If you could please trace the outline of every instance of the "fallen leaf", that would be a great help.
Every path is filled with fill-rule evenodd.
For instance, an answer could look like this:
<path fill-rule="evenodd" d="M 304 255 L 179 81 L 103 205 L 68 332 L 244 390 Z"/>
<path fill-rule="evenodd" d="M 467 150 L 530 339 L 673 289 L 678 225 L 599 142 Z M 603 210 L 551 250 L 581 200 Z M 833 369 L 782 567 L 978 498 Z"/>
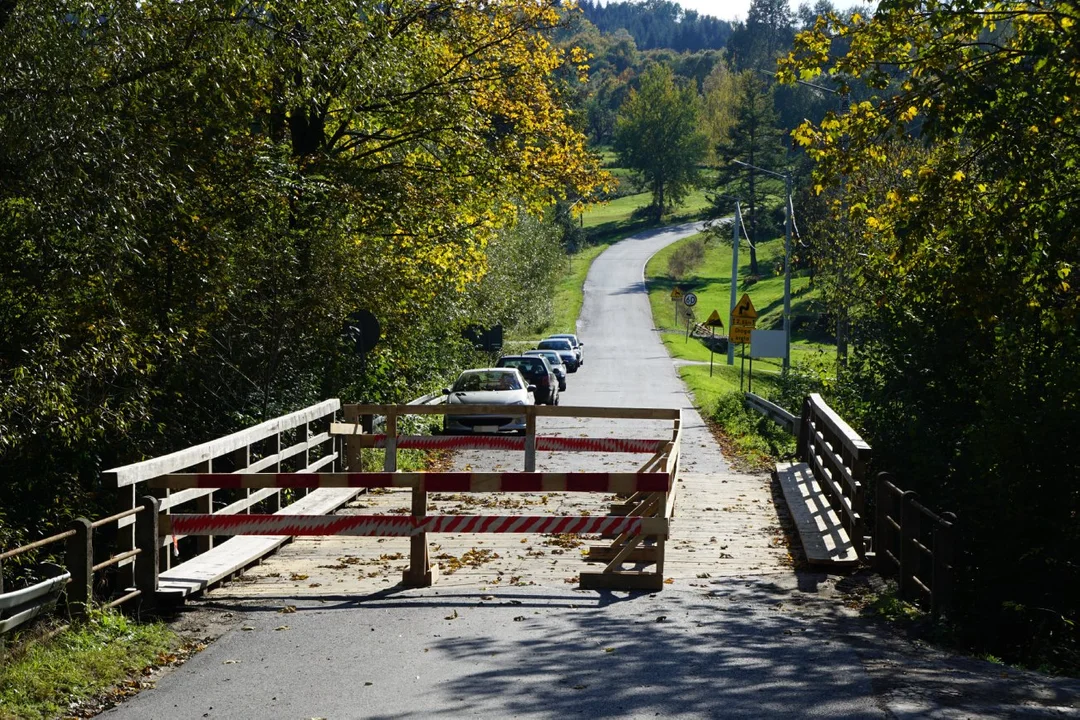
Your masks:
<path fill-rule="evenodd" d="M 291 628 L 287 625 L 283 625 L 275 628 L 275 631 L 281 631 L 290 629 Z"/>
<path fill-rule="evenodd" d="M 256 629 L 252 626 L 243 626 L 242 629 L 244 631 L 253 631 Z"/>
<path fill-rule="evenodd" d="M 277 612 L 283 614 L 296 613 L 296 607 L 292 605 L 286 605 Z"/>

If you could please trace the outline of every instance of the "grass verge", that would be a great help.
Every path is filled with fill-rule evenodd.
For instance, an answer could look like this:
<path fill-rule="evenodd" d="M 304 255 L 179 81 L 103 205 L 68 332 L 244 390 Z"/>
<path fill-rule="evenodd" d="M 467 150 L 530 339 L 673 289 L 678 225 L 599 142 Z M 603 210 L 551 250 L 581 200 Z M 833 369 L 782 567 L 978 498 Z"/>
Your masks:
<path fill-rule="evenodd" d="M 142 623 L 128 618 L 116 611 L 95 611 L 87 621 L 51 634 L 43 624 L 6 642 L 0 650 L 0 720 L 32 720 L 61 717 L 89 716 L 137 692 L 146 685 L 145 676 L 160 666 L 175 663 L 186 650 L 178 636 L 161 622 Z"/>
<path fill-rule="evenodd" d="M 765 397 L 776 398 L 782 393 L 782 359 L 758 359 L 753 364 L 740 358 L 745 346 L 737 346 L 733 365 L 727 365 L 727 354 L 713 354 L 710 373 L 710 349 L 699 340 L 687 337 L 685 308 L 670 298 L 673 287 L 697 294 L 698 300 L 692 321 L 701 322 L 715 309 L 727 325 L 731 286 L 732 247 L 713 238 L 705 241 L 702 261 L 676 279 L 669 274 L 669 258 L 688 243 L 701 243 L 705 237 L 702 233 L 677 242 L 656 254 L 645 267 L 654 322 L 659 329 L 662 341 L 674 359 L 686 361 L 679 371 L 705 417 L 717 425 L 725 452 L 744 468 L 760 469 L 794 450 L 794 441 L 771 422 L 742 407 L 742 390 L 751 390 Z M 759 314 L 757 324 L 758 329 L 781 329 L 783 325 L 783 240 L 778 238 L 758 244 L 758 275 L 750 274 L 748 253 L 741 249 L 736 295 L 749 294 Z M 835 347 L 816 327 L 821 306 L 807 276 L 792 277 L 792 317 L 804 320 L 792 336 L 791 358 L 793 366 L 801 367 L 826 380 L 833 374 Z"/>

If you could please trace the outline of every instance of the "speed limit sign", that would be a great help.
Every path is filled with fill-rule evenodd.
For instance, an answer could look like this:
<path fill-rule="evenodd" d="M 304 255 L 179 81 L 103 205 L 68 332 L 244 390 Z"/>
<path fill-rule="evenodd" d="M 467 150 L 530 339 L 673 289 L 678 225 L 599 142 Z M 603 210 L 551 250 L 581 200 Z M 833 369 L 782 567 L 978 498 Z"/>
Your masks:
<path fill-rule="evenodd" d="M 695 293 L 690 292 L 686 292 L 683 297 L 683 302 L 687 307 L 691 307 L 695 306 L 697 302 L 697 298 Z"/>

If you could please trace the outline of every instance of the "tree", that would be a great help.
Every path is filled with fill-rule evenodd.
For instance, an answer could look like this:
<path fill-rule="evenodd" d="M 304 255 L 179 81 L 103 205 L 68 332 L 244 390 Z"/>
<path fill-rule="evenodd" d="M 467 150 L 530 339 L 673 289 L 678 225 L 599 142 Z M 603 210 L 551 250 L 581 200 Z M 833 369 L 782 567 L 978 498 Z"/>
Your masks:
<path fill-rule="evenodd" d="M 973 644 L 1006 657 L 1062 667 L 1077 664 L 1080 597 L 1080 459 L 1080 440 L 1073 421 L 1080 406 L 1080 298 L 1073 275 L 1080 261 L 1074 198 L 1080 196 L 1080 105 L 1076 104 L 1080 17 L 1073 3 L 1017 2 L 976 7 L 902 0 L 886 4 L 872 17 L 822 18 L 798 39 L 793 55 L 781 68 L 786 81 L 828 75 L 865 78 L 878 95 L 800 129 L 795 136 L 816 162 L 815 189 L 840 193 L 832 208 L 835 220 L 852 228 L 841 250 L 855 343 L 846 378 L 879 467 L 894 473 L 903 488 L 918 491 L 928 506 L 957 511 L 968 554 L 961 567 L 960 618 Z M 850 50 L 833 57 L 835 38 L 849 41 Z"/>
<path fill-rule="evenodd" d="M 786 165 L 786 152 L 776 120 L 772 97 L 764 80 L 755 71 L 744 71 L 737 76 L 733 125 L 729 127 L 727 136 L 716 149 L 719 166 L 717 193 L 712 200 L 714 217 L 725 216 L 731 211 L 731 200 L 737 199 L 747 203 L 743 215 L 750 241 L 750 272 L 755 275 L 759 274 L 756 246 L 766 225 L 766 189 L 761 172 L 755 168 L 763 168 L 779 174 Z M 754 167 L 737 166 L 734 161 L 740 161 Z"/>
<path fill-rule="evenodd" d="M 729 64 L 737 70 L 757 69 L 771 72 L 775 67 L 776 59 L 790 47 L 794 37 L 794 23 L 795 19 L 787 0 L 752 0 L 745 23 L 737 24 L 727 45 Z"/>
<path fill-rule="evenodd" d="M 486 247 L 525 210 L 537 217 L 566 192 L 585 197 L 603 180 L 572 122 L 554 75 L 561 68 L 583 71 L 581 53 L 554 47 L 548 38 L 563 16 L 560 2 L 461 0 L 282 2 L 145 2 L 50 3 L 28 0 L 6 5 L 0 16 L 0 423 L 0 475 L 18 480 L 0 486 L 0 506 L 46 522 L 64 520 L 50 511 L 56 498 L 95 490 L 101 468 L 195 440 L 339 391 L 355 365 L 341 354 L 341 324 L 350 312 L 364 307 L 377 313 L 386 337 L 367 362 L 369 386 L 352 386 L 353 397 L 390 391 L 427 374 L 441 338 L 418 327 L 451 332 L 468 321 L 464 292 L 486 274 Z"/>
<path fill-rule="evenodd" d="M 663 65 L 653 65 L 642 75 L 640 89 L 632 91 L 620 110 L 617 122 L 615 146 L 621 163 L 642 178 L 652 193 L 652 213 L 658 221 L 665 210 L 678 204 L 698 180 L 697 165 L 705 156 L 707 139 L 699 129 L 700 99 L 693 87 L 676 84 L 672 69 Z"/>

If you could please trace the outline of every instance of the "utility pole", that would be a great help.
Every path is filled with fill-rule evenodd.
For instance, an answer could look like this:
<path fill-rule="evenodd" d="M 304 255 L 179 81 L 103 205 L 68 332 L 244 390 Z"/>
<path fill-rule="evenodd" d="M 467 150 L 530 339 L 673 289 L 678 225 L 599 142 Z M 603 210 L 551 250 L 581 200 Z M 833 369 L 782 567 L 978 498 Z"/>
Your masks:
<path fill-rule="evenodd" d="M 730 303 L 728 316 L 729 324 L 729 340 L 727 350 L 727 365 L 734 365 L 734 344 L 730 342 L 730 322 L 735 310 L 737 299 L 738 272 L 739 268 L 738 258 L 740 239 L 740 230 L 742 221 L 740 203 L 736 200 L 734 220 L 732 264 L 730 294 Z"/>
<path fill-rule="evenodd" d="M 790 333 L 791 329 L 790 288 L 791 269 L 790 264 L 792 228 L 792 182 L 790 173 L 780 173 L 763 168 L 740 161 L 734 159 L 733 163 L 742 167 L 753 169 L 784 180 L 786 200 L 785 211 L 785 250 L 784 273 L 784 300 L 783 323 L 785 338 L 785 354 L 783 364 L 783 370 L 788 370 L 790 366 Z"/>

